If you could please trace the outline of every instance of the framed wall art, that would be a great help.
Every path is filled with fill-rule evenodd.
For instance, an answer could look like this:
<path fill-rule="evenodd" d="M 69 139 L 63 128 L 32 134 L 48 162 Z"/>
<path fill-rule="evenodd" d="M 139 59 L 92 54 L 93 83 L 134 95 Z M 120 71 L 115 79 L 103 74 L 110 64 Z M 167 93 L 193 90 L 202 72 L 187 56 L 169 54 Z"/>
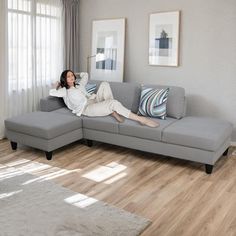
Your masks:
<path fill-rule="evenodd" d="M 154 13 L 150 14 L 149 29 L 149 65 L 166 66 L 179 66 L 179 38 L 180 16 L 180 11 L 172 11 L 170 12 L 162 12 Z"/>
<path fill-rule="evenodd" d="M 124 60 L 125 33 L 125 21 L 124 17 L 119 19 L 115 19 L 97 20 L 93 21 L 92 28 L 92 50 L 91 55 L 88 56 L 87 61 L 88 70 L 90 73 L 90 78 L 96 80 L 110 81 L 119 82 L 123 82 Z"/>

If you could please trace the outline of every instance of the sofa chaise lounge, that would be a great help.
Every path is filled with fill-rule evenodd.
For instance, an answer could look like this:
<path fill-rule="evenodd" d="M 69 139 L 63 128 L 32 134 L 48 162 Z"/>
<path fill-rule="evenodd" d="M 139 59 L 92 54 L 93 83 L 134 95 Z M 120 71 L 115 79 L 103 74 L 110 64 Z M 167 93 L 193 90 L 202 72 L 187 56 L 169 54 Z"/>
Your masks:
<path fill-rule="evenodd" d="M 11 141 L 12 149 L 17 150 L 17 143 L 30 146 L 45 151 L 47 160 L 51 160 L 53 150 L 83 138 L 88 140 L 88 144 L 92 146 L 92 140 L 113 144 L 139 150 L 178 158 L 197 162 L 205 164 L 206 173 L 210 174 L 216 161 L 224 154 L 226 154 L 230 145 L 231 135 L 233 128 L 232 123 L 222 120 L 204 117 L 185 116 L 186 104 L 185 92 L 183 88 L 172 86 L 145 85 L 154 88 L 170 88 L 167 103 L 167 118 L 163 120 L 158 119 L 160 126 L 156 128 L 152 128 L 140 125 L 139 123 L 126 119 L 124 123 L 118 123 L 112 116 L 102 117 L 77 117 L 68 110 L 61 98 L 49 97 L 40 100 L 40 111 L 34 112 L 11 118 L 5 120 L 6 137 Z M 128 108 L 137 114 L 141 90 L 141 85 L 132 83 L 123 83 L 111 82 L 110 84 L 115 98 Z M 98 85 L 100 81 L 92 81 Z"/>

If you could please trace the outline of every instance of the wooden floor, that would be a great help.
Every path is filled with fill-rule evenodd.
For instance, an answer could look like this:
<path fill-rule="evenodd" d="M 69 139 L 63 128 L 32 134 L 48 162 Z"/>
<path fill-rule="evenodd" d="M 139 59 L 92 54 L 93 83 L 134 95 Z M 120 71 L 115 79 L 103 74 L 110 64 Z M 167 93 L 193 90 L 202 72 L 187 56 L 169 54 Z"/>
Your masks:
<path fill-rule="evenodd" d="M 179 236 L 192 236 L 197 235 L 210 236 L 230 236 L 236 235 L 236 154 L 232 155 L 234 150 L 231 146 L 227 157 L 222 157 L 213 170 L 211 175 L 205 174 L 204 165 L 138 151 L 101 143 L 95 143 L 93 147 L 88 147 L 81 142 L 77 142 L 55 151 L 52 161 L 47 161 L 42 151 L 20 146 L 17 151 L 12 151 L 7 140 L 0 140 L 0 172 L 10 167 L 21 169 L 45 179 L 49 179 L 72 190 L 103 201 L 136 214 L 150 219 L 152 223 L 142 234 L 142 236 Z"/>

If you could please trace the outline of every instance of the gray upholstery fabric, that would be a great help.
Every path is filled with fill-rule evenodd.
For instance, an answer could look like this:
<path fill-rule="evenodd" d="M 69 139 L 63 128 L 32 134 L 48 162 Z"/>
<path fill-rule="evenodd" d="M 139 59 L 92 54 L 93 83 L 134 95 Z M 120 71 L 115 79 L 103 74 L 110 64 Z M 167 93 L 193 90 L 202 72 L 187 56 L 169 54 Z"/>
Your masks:
<path fill-rule="evenodd" d="M 180 87 L 172 86 L 152 85 L 142 85 L 145 87 L 156 88 L 161 89 L 170 88 L 167 101 L 167 116 L 179 119 L 185 116 L 185 108 L 186 104 L 185 99 L 185 92 L 184 88 Z"/>
<path fill-rule="evenodd" d="M 74 116 L 74 117 L 53 112 L 34 112 L 19 116 L 8 119 L 5 122 L 5 127 L 10 130 L 21 133 L 27 134 L 33 136 L 40 137 L 46 139 L 51 139 L 61 135 L 80 128 L 82 127 L 82 123 L 81 118 Z"/>
<path fill-rule="evenodd" d="M 171 125 L 164 130 L 163 135 L 162 141 L 168 143 L 197 148 L 212 151 L 216 151 L 227 138 L 231 136 L 233 126 L 228 122 L 222 121 L 218 119 L 215 119 L 203 117 L 185 117 Z"/>
<path fill-rule="evenodd" d="M 162 155 L 167 156 L 176 157 L 181 159 L 193 161 L 206 164 L 214 165 L 216 161 L 220 158 L 223 153 L 230 145 L 230 137 L 220 146 L 218 150 L 214 152 L 195 148 L 187 147 L 179 145 L 171 144 L 145 139 L 117 134 L 104 132 L 100 131 L 87 129 L 83 129 L 84 138 L 91 139 L 107 143 L 126 147 L 139 150 L 158 154 L 158 156 Z"/>
<path fill-rule="evenodd" d="M 177 120 L 172 118 L 167 118 L 166 120 L 154 119 L 152 120 L 156 120 L 160 125 L 160 126 L 156 128 L 152 128 L 145 126 L 140 125 L 139 123 L 128 119 L 127 118 L 123 124 L 122 122 L 119 126 L 119 133 L 123 135 L 125 135 L 142 138 L 145 139 L 153 140 L 157 141 L 161 141 L 162 137 L 162 133 L 164 129 Z"/>
<path fill-rule="evenodd" d="M 44 98 L 40 100 L 40 110 L 42 111 L 49 112 L 66 106 L 62 98 L 47 96 L 49 97 Z"/>
<path fill-rule="evenodd" d="M 110 82 L 111 88 L 115 99 L 116 99 L 120 102 L 127 108 L 131 110 L 133 112 L 137 114 L 139 102 L 141 89 L 140 91 L 140 85 L 133 83 L 124 83 Z"/>
<path fill-rule="evenodd" d="M 136 83 L 129 83 L 109 82 L 110 85 L 115 99 L 122 103 L 122 105 L 131 110 L 132 112 L 137 113 L 138 109 L 139 102 L 140 96 L 140 85 Z M 101 81 L 91 80 L 90 83 L 96 83 L 98 88 Z"/>
<path fill-rule="evenodd" d="M 37 148 L 47 151 L 52 151 L 60 147 L 82 138 L 100 141 L 140 150 L 179 158 L 213 165 L 230 145 L 230 139 L 233 126 L 228 122 L 215 119 L 200 117 L 185 117 L 179 120 L 185 114 L 186 102 L 183 88 L 168 86 L 147 85 L 148 87 L 159 88 L 165 88 L 169 87 L 170 91 L 167 104 L 167 120 L 158 120 L 160 127 L 156 128 L 151 128 L 140 125 L 136 122 L 126 119 L 124 123 L 118 123 L 112 116 L 102 117 L 78 117 L 72 114 L 70 110 L 66 108 L 62 99 L 50 97 L 41 100 L 41 109 L 44 111 L 53 111 L 51 112 L 35 112 L 21 116 L 14 117 L 5 121 L 6 130 L 6 134 L 9 140 Z M 119 83 L 110 83 L 115 99 L 119 100 L 123 105 L 137 113 L 141 89 L 138 84 Z M 100 85 L 101 81 L 95 83 Z"/>
<path fill-rule="evenodd" d="M 52 151 L 71 143 L 74 142 L 83 138 L 83 132 L 82 128 L 80 128 L 61 135 L 51 139 L 46 139 L 39 137 L 33 136 L 26 134 L 21 133 L 6 129 L 6 134 L 8 139 L 14 142 L 29 146 L 45 151 Z"/>
<path fill-rule="evenodd" d="M 92 117 L 82 116 L 83 124 L 83 128 L 86 128 L 91 129 L 104 131 L 114 133 L 118 133 L 118 125 L 119 125 L 117 121 L 113 117 L 109 116 L 101 117 Z"/>

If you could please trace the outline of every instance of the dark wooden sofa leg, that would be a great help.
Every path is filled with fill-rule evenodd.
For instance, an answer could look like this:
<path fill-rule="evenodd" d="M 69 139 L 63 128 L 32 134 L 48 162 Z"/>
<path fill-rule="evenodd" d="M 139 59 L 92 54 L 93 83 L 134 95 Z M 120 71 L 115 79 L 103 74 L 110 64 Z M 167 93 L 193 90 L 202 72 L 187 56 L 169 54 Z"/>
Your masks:
<path fill-rule="evenodd" d="M 205 164 L 205 170 L 207 174 L 211 174 L 213 169 L 213 165 Z"/>
<path fill-rule="evenodd" d="M 46 157 L 47 160 L 51 160 L 52 158 L 52 151 L 50 152 L 45 151 Z"/>
<path fill-rule="evenodd" d="M 223 154 L 223 156 L 227 156 L 229 148 L 227 148 Z"/>
<path fill-rule="evenodd" d="M 87 145 L 88 147 L 92 147 L 93 145 L 93 141 L 92 140 L 88 140 L 87 138 Z"/>
<path fill-rule="evenodd" d="M 12 150 L 16 150 L 17 148 L 17 143 L 12 141 L 11 142 L 11 146 Z"/>

